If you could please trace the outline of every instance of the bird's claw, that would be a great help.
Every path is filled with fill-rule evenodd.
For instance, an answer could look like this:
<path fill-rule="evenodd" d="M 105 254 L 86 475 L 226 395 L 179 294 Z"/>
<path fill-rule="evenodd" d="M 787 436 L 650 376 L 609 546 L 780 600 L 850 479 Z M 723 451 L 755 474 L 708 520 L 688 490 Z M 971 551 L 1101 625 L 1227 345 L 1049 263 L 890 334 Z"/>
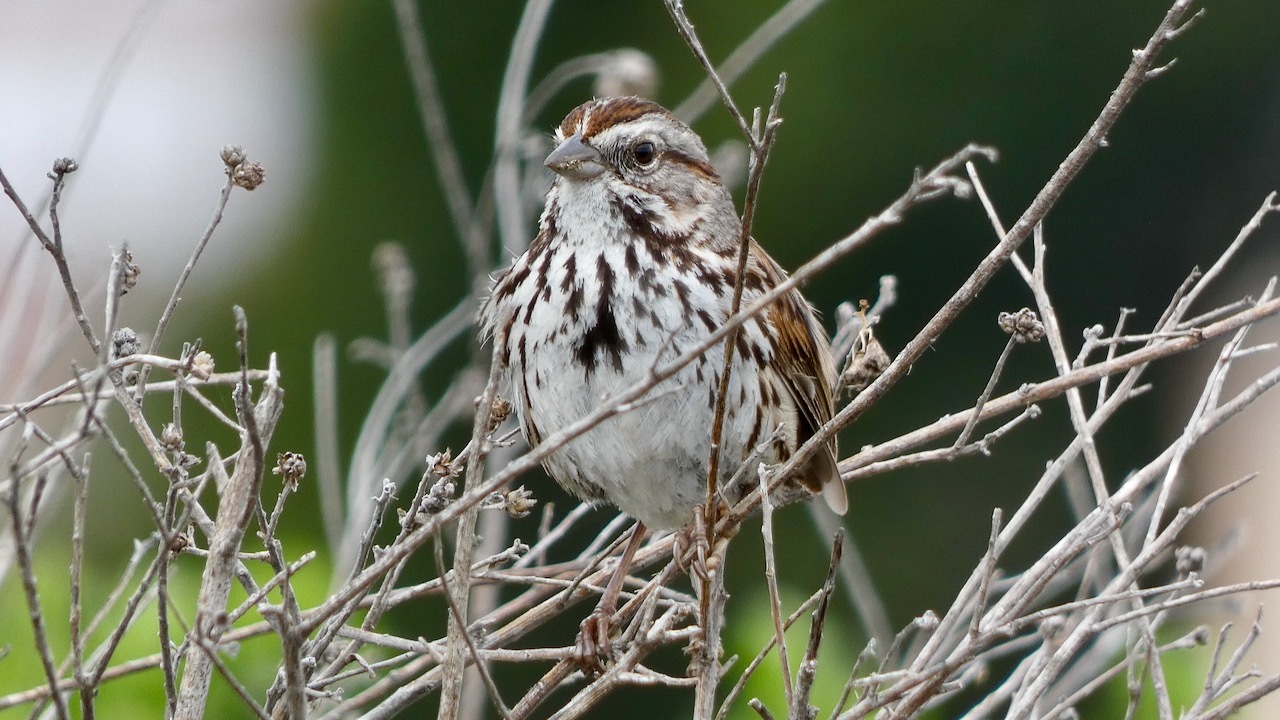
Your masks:
<path fill-rule="evenodd" d="M 727 544 L 732 535 L 716 536 L 713 541 L 709 539 L 709 524 L 705 511 L 705 506 L 699 505 L 695 510 L 693 523 L 676 532 L 672 554 L 681 570 L 705 582 L 720 568 L 727 549 Z M 692 555 L 691 561 L 686 565 L 685 555 Z M 727 506 L 719 508 L 721 515 L 728 510 Z"/>
<path fill-rule="evenodd" d="M 604 672 L 604 661 L 613 659 L 613 648 L 609 638 L 611 627 L 611 615 L 598 607 L 583 620 L 575 643 L 574 661 L 587 677 L 596 677 Z"/>

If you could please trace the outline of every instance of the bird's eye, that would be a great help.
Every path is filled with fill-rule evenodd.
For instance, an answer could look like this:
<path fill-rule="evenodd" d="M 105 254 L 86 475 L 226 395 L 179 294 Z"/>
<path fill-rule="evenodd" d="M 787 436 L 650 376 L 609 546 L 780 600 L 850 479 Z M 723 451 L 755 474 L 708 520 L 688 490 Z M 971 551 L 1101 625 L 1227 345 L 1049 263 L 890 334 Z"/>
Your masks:
<path fill-rule="evenodd" d="M 633 147 L 633 155 L 637 163 L 642 166 L 648 166 L 655 160 L 657 154 L 655 144 L 650 141 L 646 140 L 638 143 Z"/>

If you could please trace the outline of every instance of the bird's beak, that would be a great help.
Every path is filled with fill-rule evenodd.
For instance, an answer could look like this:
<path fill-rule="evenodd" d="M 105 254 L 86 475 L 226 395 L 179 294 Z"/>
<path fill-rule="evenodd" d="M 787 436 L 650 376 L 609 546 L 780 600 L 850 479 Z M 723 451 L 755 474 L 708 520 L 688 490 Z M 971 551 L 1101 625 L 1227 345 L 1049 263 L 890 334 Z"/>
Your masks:
<path fill-rule="evenodd" d="M 597 176 L 605 170 L 599 152 L 585 143 L 580 132 L 564 141 L 551 153 L 546 157 L 544 164 L 552 171 L 565 178 L 581 180 Z"/>

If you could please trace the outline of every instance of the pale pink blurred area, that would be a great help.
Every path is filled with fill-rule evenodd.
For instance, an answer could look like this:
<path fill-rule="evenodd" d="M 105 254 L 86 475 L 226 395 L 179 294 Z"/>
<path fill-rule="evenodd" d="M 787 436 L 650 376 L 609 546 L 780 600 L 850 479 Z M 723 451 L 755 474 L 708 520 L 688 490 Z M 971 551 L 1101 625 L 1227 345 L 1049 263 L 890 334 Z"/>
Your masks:
<path fill-rule="evenodd" d="M 126 242 L 142 272 L 139 284 L 123 301 L 120 325 L 133 325 L 148 339 L 182 269 L 209 223 L 226 177 L 220 149 L 237 143 L 266 168 L 267 182 L 252 193 L 237 189 L 185 292 L 179 312 L 200 313 L 203 299 L 215 296 L 231 274 L 270 259 L 296 216 L 312 170 L 315 90 L 305 4 L 299 1 L 211 0 L 182 1 L 7 0 L 0 4 L 0 168 L 49 236 L 53 234 L 47 206 L 53 182 L 47 177 L 56 158 L 73 157 L 79 169 L 68 176 L 59 209 L 64 249 L 89 322 L 104 341 L 104 288 L 113 250 Z M 25 402 L 68 380 L 72 366 L 91 368 L 97 361 L 74 318 L 58 270 L 9 197 L 0 196 L 0 406 Z M 72 406 L 39 409 L 33 416 L 50 433 L 73 419 Z M 66 495 L 64 482 L 46 488 L 41 514 L 59 506 Z M 0 433 L 0 454 L 9 459 L 23 440 L 21 431 Z M 0 536 L 0 582 L 12 565 L 11 533 Z"/>
<path fill-rule="evenodd" d="M 1223 486 L 1255 473 L 1255 479 L 1216 502 L 1196 524 L 1188 541 L 1200 544 L 1207 552 L 1204 574 L 1209 587 L 1280 579 L 1280 387 L 1273 388 L 1205 440 L 1187 458 L 1184 487 L 1185 503 L 1202 497 Z M 1232 623 L 1227 646 L 1229 652 L 1245 639 L 1258 612 L 1262 608 L 1262 633 L 1240 669 L 1257 668 L 1265 678 L 1280 673 L 1280 588 L 1232 596 L 1202 609 L 1216 612 L 1197 614 L 1198 621 L 1209 621 L 1214 641 L 1225 623 Z M 1252 252 L 1225 277 L 1215 299 L 1219 304 L 1246 295 L 1258 298 L 1280 265 L 1279 237 L 1280 216 L 1268 218 L 1252 240 Z M 1224 403 L 1276 366 L 1280 350 L 1275 348 L 1236 360 L 1221 393 Z M 1221 350 L 1220 344 L 1200 355 L 1179 379 L 1191 396 L 1182 398 L 1189 405 L 1202 388 L 1210 368 Z M 1273 320 L 1252 327 L 1243 344 L 1245 350 L 1280 342 L 1280 324 Z M 1239 713 L 1246 720 L 1268 720 L 1280 717 L 1280 696 L 1272 694 Z M 1184 423 L 1188 412 L 1184 406 L 1176 417 Z"/>
<path fill-rule="evenodd" d="M 268 257 L 294 217 L 313 168 L 314 85 L 305 3 L 297 1 L 197 0 L 193 2 L 69 0 L 35 2 L 5 2 L 0 13 L 0 166 L 32 211 L 44 206 L 51 184 L 46 176 L 57 157 L 73 156 L 80 169 L 69 177 L 60 212 L 67 253 L 76 278 L 87 288 L 102 288 L 111 248 L 127 242 L 143 272 L 134 307 L 150 307 L 166 298 L 178 273 L 210 219 L 225 176 L 218 150 L 228 143 L 241 145 L 266 168 L 266 184 L 251 193 L 238 190 L 185 295 L 190 298 L 210 295 L 227 274 Z M 0 197 L 0 268 L 12 267 L 17 243 L 36 243 L 9 199 Z M 15 280 L 35 289 L 58 283 L 52 262 L 42 250 L 37 263 L 24 262 Z M 90 318 L 101 325 L 100 298 Z M 0 310 L 12 313 L 16 303 L 8 302 Z"/>

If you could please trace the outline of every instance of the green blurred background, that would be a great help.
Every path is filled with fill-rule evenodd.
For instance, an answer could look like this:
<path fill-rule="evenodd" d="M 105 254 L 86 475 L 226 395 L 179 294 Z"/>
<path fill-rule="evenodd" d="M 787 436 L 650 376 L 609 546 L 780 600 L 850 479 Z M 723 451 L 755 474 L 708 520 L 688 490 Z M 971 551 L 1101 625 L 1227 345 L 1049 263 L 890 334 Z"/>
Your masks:
<path fill-rule="evenodd" d="M 830 0 L 792 31 L 731 89 L 742 106 L 768 105 L 779 71 L 789 74 L 781 132 L 765 178 L 754 234 L 784 267 L 793 268 L 882 208 L 906 188 L 915 168 L 930 166 L 970 141 L 993 145 L 1002 153 L 998 164 L 978 168 L 1006 224 L 1011 223 L 1086 130 L 1129 62 L 1168 8 L 1164 2 L 849 2 Z M 370 252 L 383 240 L 403 242 L 417 273 L 414 326 L 420 332 L 468 292 L 468 280 L 426 147 L 389 3 L 321 2 L 296 8 L 314 67 L 313 170 L 278 236 L 261 239 L 261 257 L 210 287 L 197 285 L 169 335 L 172 353 L 180 339 L 199 336 L 227 370 L 234 355 L 229 307 L 239 303 L 249 313 L 254 362 L 278 352 L 288 392 L 286 416 L 272 448 L 312 454 L 310 356 L 315 335 L 330 332 L 342 343 L 387 333 Z M 1095 322 L 1112 326 L 1120 307 L 1136 308 L 1133 327 L 1149 327 L 1193 265 L 1208 266 L 1280 178 L 1280 9 L 1273 0 L 1208 2 L 1206 18 L 1166 54 L 1177 66 L 1142 90 L 1108 142 L 1046 222 L 1050 285 L 1070 339 Z M 1049 403 L 1043 417 L 983 457 L 882 476 L 852 486 L 846 526 L 861 548 L 896 628 L 930 607 L 943 611 L 985 549 L 992 507 L 1015 508 L 1043 466 L 1071 437 L 1063 403 Z M 996 242 L 978 203 L 946 200 L 924 207 L 804 289 L 828 319 L 839 302 L 874 297 L 879 275 L 897 275 L 900 301 L 879 327 L 890 353 L 905 344 Z M 517 2 L 421 3 L 430 49 L 472 196 L 478 191 L 493 149 L 494 113 L 509 46 L 522 9 Z M 1011 269 L 1000 276 L 888 397 L 841 437 L 846 450 L 884 440 L 973 403 L 1005 341 L 994 323 L 997 312 L 1033 304 L 1029 293 Z M 654 58 L 662 74 L 656 100 L 674 107 L 704 78 L 659 2 L 561 1 L 555 4 L 537 53 L 533 81 L 572 56 L 633 47 Z M 1169 395 L 1135 401 L 1100 440 L 1110 475 L 1117 479 L 1162 448 L 1178 428 L 1161 418 L 1195 400 Z M 748 528 L 734 545 L 730 567 L 730 651 L 750 654 L 767 633 L 757 529 Z M 783 512 L 783 583 L 792 606 L 821 582 L 828 550 L 798 506 Z M 780 6 L 778 2 L 690 3 L 688 10 L 712 58 L 719 61 Z M 863 642 L 843 597 L 837 609 L 817 700 L 828 708 Z M 342 447 L 346 454 L 382 375 L 374 368 L 346 360 L 339 367 Z M 321 545 L 314 494 L 303 491 L 284 520 L 293 552 Z M 1046 513 L 1004 561 L 1011 567 L 1034 556 L 1069 523 L 1065 514 Z M 1016 351 L 1000 389 L 1005 391 L 1052 372 L 1047 351 Z M 587 78 L 563 90 L 536 121 L 547 130 L 592 91 Z M 736 133 L 727 113 L 717 105 L 695 126 L 712 148 Z M 473 348 L 463 341 L 422 382 L 434 398 Z M 632 691 L 608 703 L 617 717 L 651 717 L 651 691 Z M 401 635 L 440 624 L 439 607 L 393 615 Z M 110 521 L 112 537 L 144 532 L 146 518 L 131 509 Z M 527 479 L 539 498 L 566 507 L 569 498 L 542 476 Z M 117 562 L 124 546 L 117 541 L 94 546 L 95 561 Z M 663 692 L 656 701 L 683 715 L 689 695 Z M 540 637 L 570 636 L 579 616 L 574 614 Z M 50 548 L 46 577 L 66 566 L 62 550 Z M 1177 384 L 1172 369 L 1158 366 L 1151 378 L 1164 385 Z M 325 581 L 315 569 L 304 577 L 319 600 Z M 515 524 L 514 535 L 530 536 L 537 516 Z M 20 602 L 10 582 L 2 596 L 10 609 Z M 1279 267 L 1274 250 L 1252 261 Z M 234 197 L 229 215 L 254 197 Z M 122 488 L 118 508 L 136 508 Z M 514 671 L 529 682 L 537 668 Z M 269 166 L 265 194 L 279 168 Z M 755 692 L 778 685 L 767 677 Z M 460 428 L 450 444 L 466 442 Z"/>

